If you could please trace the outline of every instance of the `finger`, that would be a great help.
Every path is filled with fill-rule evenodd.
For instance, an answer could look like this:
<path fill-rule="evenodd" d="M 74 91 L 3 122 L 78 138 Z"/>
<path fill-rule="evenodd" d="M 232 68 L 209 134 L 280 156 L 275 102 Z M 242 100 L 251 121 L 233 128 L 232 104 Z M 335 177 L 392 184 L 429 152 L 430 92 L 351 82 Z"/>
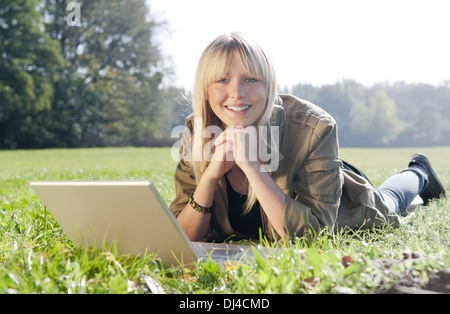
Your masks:
<path fill-rule="evenodd" d="M 217 161 L 234 161 L 234 158 L 233 158 L 229 156 L 233 156 L 233 142 L 231 141 L 228 141 L 224 142 L 218 143 L 216 147 L 215 146 L 214 159 Z"/>
<path fill-rule="evenodd" d="M 229 136 L 226 131 L 221 132 L 223 133 L 218 134 L 220 135 L 214 140 L 214 145 L 217 146 L 222 145 L 228 141 L 229 141 Z"/>

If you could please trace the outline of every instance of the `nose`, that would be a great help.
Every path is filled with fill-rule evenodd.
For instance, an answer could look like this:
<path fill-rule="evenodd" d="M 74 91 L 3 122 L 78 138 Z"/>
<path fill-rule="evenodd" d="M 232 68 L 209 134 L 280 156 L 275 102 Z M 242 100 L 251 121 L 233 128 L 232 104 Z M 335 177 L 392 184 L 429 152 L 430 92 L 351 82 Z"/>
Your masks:
<path fill-rule="evenodd" d="M 230 89 L 229 93 L 231 98 L 236 99 L 240 99 L 245 97 L 245 83 L 240 80 L 233 80 L 230 85 Z"/>

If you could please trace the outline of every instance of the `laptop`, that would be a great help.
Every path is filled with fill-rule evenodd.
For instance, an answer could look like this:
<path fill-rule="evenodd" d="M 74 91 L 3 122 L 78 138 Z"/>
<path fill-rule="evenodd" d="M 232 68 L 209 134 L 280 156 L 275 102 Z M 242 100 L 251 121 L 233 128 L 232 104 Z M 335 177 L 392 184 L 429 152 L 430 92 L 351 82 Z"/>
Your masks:
<path fill-rule="evenodd" d="M 154 253 L 160 258 L 163 265 L 167 268 L 182 264 L 187 265 L 209 257 L 218 262 L 222 261 L 254 258 L 254 253 L 250 246 L 214 243 L 191 242 L 154 185 L 151 181 L 32 181 L 31 186 L 66 234 L 77 247 L 92 248 L 99 248 L 116 246 L 118 254 L 128 254 L 135 256 Z M 262 256 L 268 252 L 258 248 Z"/>

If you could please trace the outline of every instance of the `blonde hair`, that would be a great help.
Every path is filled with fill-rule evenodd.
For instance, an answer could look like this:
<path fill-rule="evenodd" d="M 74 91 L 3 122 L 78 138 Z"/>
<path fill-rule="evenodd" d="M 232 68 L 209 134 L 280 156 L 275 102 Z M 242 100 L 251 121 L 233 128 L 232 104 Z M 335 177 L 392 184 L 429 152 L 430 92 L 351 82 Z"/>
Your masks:
<path fill-rule="evenodd" d="M 243 34 L 234 32 L 233 33 L 221 35 L 208 45 L 201 56 L 197 69 L 192 102 L 194 118 L 194 134 L 192 144 L 193 168 L 197 182 L 199 181 L 202 174 L 206 169 L 209 163 L 204 154 L 205 148 L 209 153 L 213 147 L 207 147 L 208 143 L 212 145 L 211 139 L 205 138 L 204 133 L 205 129 L 210 126 L 216 126 L 223 128 L 222 121 L 214 114 L 209 105 L 207 91 L 210 84 L 222 78 L 227 73 L 232 58 L 235 58 L 249 74 L 265 84 L 267 96 L 267 101 L 265 109 L 262 114 L 254 123 L 255 127 L 267 125 L 272 112 L 273 105 L 277 102 L 277 85 L 275 72 L 271 58 L 258 43 L 249 41 Z M 256 197 L 250 186 L 249 188 L 245 212 L 248 213 L 256 201 Z"/>

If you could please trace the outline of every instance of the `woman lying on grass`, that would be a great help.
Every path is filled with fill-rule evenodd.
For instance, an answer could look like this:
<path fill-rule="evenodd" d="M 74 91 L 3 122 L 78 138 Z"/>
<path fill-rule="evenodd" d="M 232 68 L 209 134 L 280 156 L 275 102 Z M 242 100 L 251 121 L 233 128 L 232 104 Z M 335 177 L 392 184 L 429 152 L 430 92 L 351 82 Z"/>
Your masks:
<path fill-rule="evenodd" d="M 186 127 L 180 152 L 182 157 L 175 172 L 176 197 L 171 204 L 171 209 L 190 239 L 194 241 L 218 241 L 248 239 L 259 239 L 260 229 L 264 237 L 274 241 L 287 237 L 300 237 L 309 231 L 317 232 L 326 228 L 331 231 L 347 228 L 376 228 L 389 224 L 398 225 L 398 215 L 404 215 L 408 207 L 417 195 L 421 196 L 425 203 L 446 193 L 426 156 L 420 154 L 414 155 L 406 170 L 390 178 L 377 190 L 359 170 L 339 158 L 339 151 L 336 122 L 329 114 L 316 105 L 289 95 L 278 95 L 275 71 L 267 53 L 258 45 L 248 40 L 239 33 L 219 36 L 203 52 L 198 66 L 193 97 L 193 114 L 186 119 Z"/>

